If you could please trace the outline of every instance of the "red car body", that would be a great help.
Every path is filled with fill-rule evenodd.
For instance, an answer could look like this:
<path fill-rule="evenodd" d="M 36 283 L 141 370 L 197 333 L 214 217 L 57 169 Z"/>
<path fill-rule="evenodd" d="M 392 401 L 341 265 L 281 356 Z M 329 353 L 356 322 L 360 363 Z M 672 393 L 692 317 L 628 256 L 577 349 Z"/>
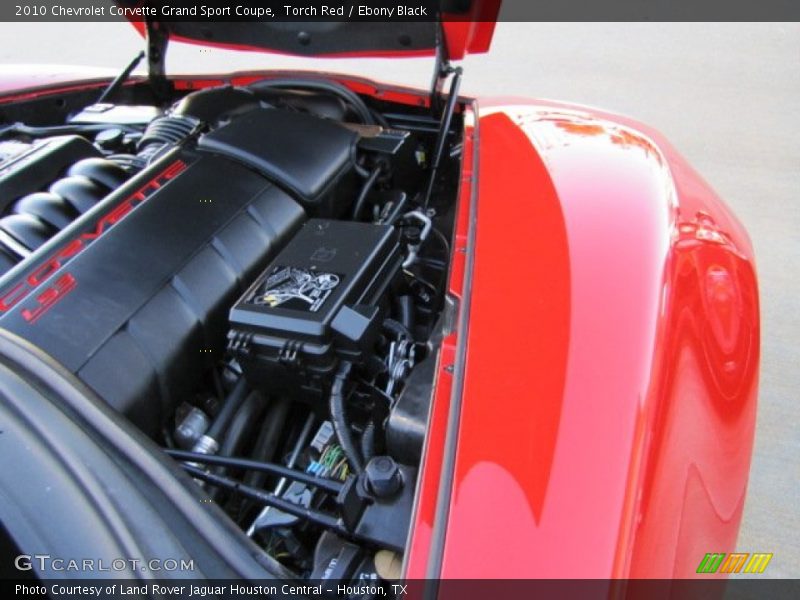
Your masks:
<path fill-rule="evenodd" d="M 407 578 L 667 578 L 692 576 L 705 552 L 733 552 L 743 509 L 753 442 L 759 367 L 759 318 L 758 289 L 751 243 L 744 229 L 721 200 L 660 134 L 630 119 L 578 106 L 519 98 L 463 99 L 465 142 L 450 291 L 461 300 L 461 325 L 442 347 L 405 573 Z M 0 79 L 3 103 L 107 83 L 107 78 L 85 80 L 73 73 L 51 76 L 46 85 L 11 74 Z M 427 103 L 428 93 L 341 76 L 336 78 L 356 92 L 412 104 Z M 178 87 L 197 88 L 229 81 L 238 84 L 275 74 L 267 72 L 173 79 Z M 463 39 L 474 39 L 475 30 L 458 23 Z M 474 44 L 488 46 L 485 28 Z"/>
<path fill-rule="evenodd" d="M 451 489 L 444 500 L 449 507 L 441 575 L 445 577 L 591 578 L 688 577 L 708 550 L 734 551 L 744 501 L 754 432 L 759 356 L 758 292 L 751 244 L 742 226 L 702 179 L 659 134 L 631 120 L 583 108 L 535 100 L 477 100 L 472 140 L 477 147 L 474 163 L 465 165 L 462 182 L 466 190 L 476 180 L 476 215 L 464 215 L 462 226 L 477 216 L 467 344 L 459 395 L 449 393 L 459 375 L 441 371 L 429 444 L 444 444 L 446 435 L 456 436 Z M 423 577 L 435 513 L 432 498 L 439 484 L 437 453 L 426 455 L 423 504 L 416 518 L 409 574 Z M 446 433 L 447 411 L 457 404 L 457 432 Z M 451 284 L 457 292 L 463 283 L 458 276 Z M 507 410 L 519 418 L 501 419 Z"/>

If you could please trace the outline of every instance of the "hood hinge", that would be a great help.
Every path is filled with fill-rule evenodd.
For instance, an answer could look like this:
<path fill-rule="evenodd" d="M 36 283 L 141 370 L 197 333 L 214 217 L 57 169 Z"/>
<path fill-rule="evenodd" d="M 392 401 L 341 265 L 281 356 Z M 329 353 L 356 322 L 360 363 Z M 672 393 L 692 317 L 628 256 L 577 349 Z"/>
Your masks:
<path fill-rule="evenodd" d="M 148 77 L 152 90 L 158 100 L 168 100 L 174 88 L 166 76 L 165 61 L 167 48 L 169 41 L 169 33 L 165 24 L 146 19 L 146 52 L 148 67 Z"/>

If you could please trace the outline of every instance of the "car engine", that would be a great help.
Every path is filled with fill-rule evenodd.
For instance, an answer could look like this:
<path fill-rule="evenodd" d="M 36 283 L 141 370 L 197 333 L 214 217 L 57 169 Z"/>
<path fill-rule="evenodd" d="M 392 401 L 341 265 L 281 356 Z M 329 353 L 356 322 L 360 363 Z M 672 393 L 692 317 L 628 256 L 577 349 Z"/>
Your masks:
<path fill-rule="evenodd" d="M 336 580 L 397 579 L 409 531 L 439 344 L 452 320 L 453 301 L 445 294 L 455 213 L 461 145 L 458 113 L 446 128 L 423 107 L 362 97 L 335 81 L 297 77 L 176 92 L 166 101 L 155 102 L 129 85 L 112 104 L 68 100 L 57 118 L 34 103 L 3 110 L 0 132 L 0 326 L 42 349 L 165 450 L 246 534 L 274 559 L 277 575 Z"/>

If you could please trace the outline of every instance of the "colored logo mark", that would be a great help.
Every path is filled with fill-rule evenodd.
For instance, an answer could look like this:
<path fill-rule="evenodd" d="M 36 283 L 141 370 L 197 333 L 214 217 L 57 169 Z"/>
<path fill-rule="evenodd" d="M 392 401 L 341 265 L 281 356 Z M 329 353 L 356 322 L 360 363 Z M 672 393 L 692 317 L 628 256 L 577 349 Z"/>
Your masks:
<path fill-rule="evenodd" d="M 731 573 L 747 573 L 758 574 L 763 573 L 773 556 L 773 553 L 733 553 L 729 554 L 721 553 L 707 553 L 701 561 L 696 572 L 700 574 Z"/>

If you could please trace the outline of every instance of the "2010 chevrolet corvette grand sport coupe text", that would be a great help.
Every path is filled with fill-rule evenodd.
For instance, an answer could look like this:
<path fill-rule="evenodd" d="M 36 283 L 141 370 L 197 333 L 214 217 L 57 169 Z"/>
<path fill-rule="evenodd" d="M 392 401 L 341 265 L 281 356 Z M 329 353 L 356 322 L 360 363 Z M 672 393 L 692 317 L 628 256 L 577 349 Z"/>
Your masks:
<path fill-rule="evenodd" d="M 625 117 L 549 100 L 462 97 L 460 58 L 489 50 L 498 2 L 460 2 L 435 20 L 310 22 L 133 20 L 145 40 L 148 76 L 124 72 L 115 80 L 54 72 L 31 82 L 0 72 L 0 500 L 4 553 L 27 557 L 28 573 L 41 579 L 87 575 L 58 569 L 72 559 L 109 565 L 114 578 L 240 580 L 237 586 L 277 579 L 314 589 L 322 581 L 399 593 L 397 586 L 416 578 L 688 578 L 706 552 L 734 552 L 750 465 L 759 370 L 759 306 L 752 249 L 746 232 L 726 206 L 658 132 Z M 430 56 L 436 72 L 430 89 L 413 90 L 347 75 L 266 71 L 183 76 L 166 73 L 164 59 L 170 40 L 304 56 Z"/>

